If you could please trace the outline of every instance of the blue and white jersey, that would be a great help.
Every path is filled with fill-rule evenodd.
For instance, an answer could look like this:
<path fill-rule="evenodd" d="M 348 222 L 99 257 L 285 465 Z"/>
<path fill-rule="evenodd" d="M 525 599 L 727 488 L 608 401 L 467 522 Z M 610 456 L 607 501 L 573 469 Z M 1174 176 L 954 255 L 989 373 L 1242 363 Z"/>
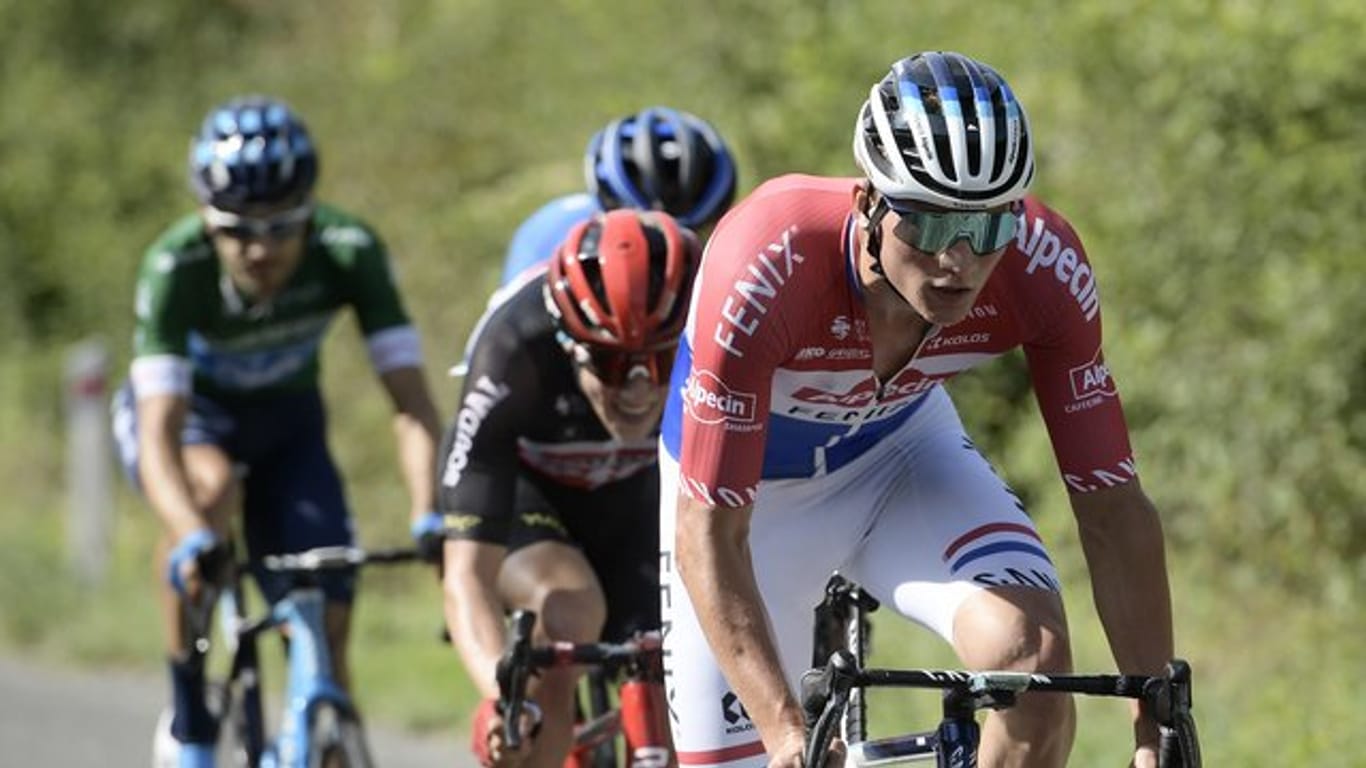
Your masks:
<path fill-rule="evenodd" d="M 577 193 L 556 198 L 539 209 L 524 221 L 515 232 L 508 249 L 499 283 L 506 286 L 520 273 L 549 259 L 555 248 L 560 245 L 574 226 L 602 210 L 596 197 L 583 193 Z"/>

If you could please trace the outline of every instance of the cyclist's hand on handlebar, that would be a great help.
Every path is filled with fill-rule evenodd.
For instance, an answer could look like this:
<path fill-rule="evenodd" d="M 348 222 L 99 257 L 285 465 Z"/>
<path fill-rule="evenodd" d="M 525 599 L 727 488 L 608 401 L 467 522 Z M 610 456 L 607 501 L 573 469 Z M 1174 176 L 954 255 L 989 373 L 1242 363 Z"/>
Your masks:
<path fill-rule="evenodd" d="M 1161 731 L 1156 721 L 1146 712 L 1142 712 L 1134 722 L 1135 752 L 1130 764 L 1130 768 L 1158 768 L 1158 754 Z"/>
<path fill-rule="evenodd" d="M 222 543 L 212 531 L 202 528 L 185 535 L 179 540 L 169 554 L 166 577 L 168 582 L 178 594 L 192 602 L 197 602 L 202 592 L 205 579 L 205 564 L 215 559 L 223 550 Z"/>
<path fill-rule="evenodd" d="M 800 730 L 789 733 L 776 749 L 769 751 L 769 768 L 842 768 L 845 761 L 846 748 L 844 742 L 838 738 L 833 739 L 827 752 L 823 766 L 804 766 L 804 758 L 807 743 L 805 733 Z"/>
<path fill-rule="evenodd" d="M 424 561 L 438 566 L 442 561 L 445 536 L 442 515 L 435 511 L 430 511 L 411 522 L 410 531 L 417 550 Z"/>
<path fill-rule="evenodd" d="M 471 749 L 481 766 L 485 768 L 515 768 L 523 763 L 529 755 L 532 742 L 539 730 L 540 720 L 540 709 L 529 700 L 523 702 L 524 708 L 522 719 L 522 741 L 515 750 L 506 744 L 504 730 L 504 717 L 499 713 L 497 699 L 490 698 L 482 701 L 476 712 L 471 731 Z"/>

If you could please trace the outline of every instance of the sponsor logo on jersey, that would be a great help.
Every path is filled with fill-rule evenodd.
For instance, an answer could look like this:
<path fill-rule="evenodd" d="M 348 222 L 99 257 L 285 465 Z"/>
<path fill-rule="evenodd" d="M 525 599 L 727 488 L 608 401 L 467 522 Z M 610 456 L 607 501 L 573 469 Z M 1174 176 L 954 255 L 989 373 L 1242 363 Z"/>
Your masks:
<path fill-rule="evenodd" d="M 1101 404 L 1106 398 L 1115 396 L 1117 391 L 1101 352 L 1098 348 L 1091 361 L 1070 369 L 1070 379 L 1073 401 L 1064 407 L 1065 412 L 1073 413 L 1093 408 Z"/>
<path fill-rule="evenodd" d="M 879 399 L 875 380 L 870 375 L 847 390 L 840 392 L 833 392 L 815 387 L 804 386 L 792 392 L 790 398 L 807 403 L 837 405 L 852 408 L 857 408 L 876 402 L 885 403 L 908 397 L 930 389 L 937 383 L 935 379 L 917 376 L 905 381 L 894 381 L 884 386 Z"/>
<path fill-rule="evenodd" d="M 468 462 L 468 454 L 478 429 L 493 407 L 508 396 L 510 389 L 506 384 L 496 384 L 486 376 L 480 376 L 472 390 L 468 392 L 456 419 L 454 443 L 447 459 L 442 477 L 442 484 L 446 487 L 454 488 L 458 483 L 462 473 Z"/>
<path fill-rule="evenodd" d="M 712 506 L 718 506 L 734 508 L 752 504 L 757 496 L 757 486 L 750 486 L 739 489 L 723 486 L 712 488 L 706 483 L 683 474 L 681 488 L 689 497 Z"/>
<path fill-rule="evenodd" d="M 469 531 L 477 526 L 482 522 L 482 518 L 476 515 L 470 514 L 457 514 L 447 513 L 442 515 L 442 526 L 444 531 L 449 532 L 461 533 Z"/>
<path fill-rule="evenodd" d="M 989 586 L 1022 586 L 1040 588 L 1055 592 L 1060 592 L 1060 587 L 1055 577 L 1050 574 L 1040 570 L 1031 568 L 1027 570 L 1011 567 L 1006 567 L 998 570 L 978 572 L 971 577 L 972 581 Z"/>
<path fill-rule="evenodd" d="M 983 332 L 949 335 L 938 334 L 926 340 L 922 348 L 921 353 L 934 351 L 942 348 L 978 344 L 984 344 L 990 341 L 992 334 Z"/>
<path fill-rule="evenodd" d="M 1049 270 L 1057 281 L 1066 286 L 1088 321 L 1093 320 L 1099 312 L 1099 298 L 1094 273 L 1088 264 L 1084 263 L 1076 250 L 1070 245 L 1065 245 L 1060 237 L 1045 225 L 1043 217 L 1034 220 L 1032 229 L 1021 225 L 1017 230 L 1017 247 L 1030 258 L 1025 273 L 1033 274 L 1040 269 Z"/>
<path fill-rule="evenodd" d="M 844 340 L 848 337 L 852 327 L 848 317 L 844 315 L 838 315 L 832 321 L 830 328 L 830 332 L 837 340 Z"/>
<path fill-rule="evenodd" d="M 770 243 L 746 264 L 744 274 L 736 279 L 720 310 L 721 318 L 714 327 L 713 338 L 728 353 L 741 358 L 745 354 L 736 347 L 737 336 L 753 337 L 763 316 L 767 315 L 778 292 L 792 277 L 797 266 L 806 259 L 792 247 L 792 238 L 796 231 L 796 226 L 789 226 L 775 241 Z"/>
<path fill-rule="evenodd" d="M 723 718 L 727 724 L 725 732 L 729 734 L 752 731 L 755 727 L 743 704 L 733 691 L 727 691 L 721 698 L 721 709 Z"/>
<path fill-rule="evenodd" d="M 1137 477 L 1136 463 L 1133 457 L 1129 456 L 1110 468 L 1097 468 L 1080 474 L 1070 473 L 1064 473 L 1063 478 L 1070 490 L 1080 493 L 1085 493 L 1126 484 Z"/>
<path fill-rule="evenodd" d="M 713 373 L 707 370 L 694 370 L 688 377 L 683 394 L 685 409 L 694 420 L 703 424 L 716 424 L 724 422 L 728 424 L 742 425 L 755 423 L 757 408 L 757 395 L 750 393 L 733 391 Z"/>
<path fill-rule="evenodd" d="M 1070 370 L 1071 385 L 1074 399 L 1081 400 L 1098 394 L 1112 396 L 1117 393 L 1107 365 L 1104 363 L 1102 351 L 1098 348 L 1091 361 Z"/>
<path fill-rule="evenodd" d="M 816 346 L 803 347 L 793 358 L 798 362 L 823 359 L 830 360 L 857 360 L 870 359 L 872 355 L 871 350 L 863 347 L 846 347 L 828 348 Z"/>
<path fill-rule="evenodd" d="M 518 444 L 519 458 L 524 464 L 565 485 L 591 490 L 612 482 L 625 479 L 657 462 L 657 449 L 653 440 L 644 441 L 643 445 L 625 445 L 615 442 L 536 443 L 523 439 Z"/>

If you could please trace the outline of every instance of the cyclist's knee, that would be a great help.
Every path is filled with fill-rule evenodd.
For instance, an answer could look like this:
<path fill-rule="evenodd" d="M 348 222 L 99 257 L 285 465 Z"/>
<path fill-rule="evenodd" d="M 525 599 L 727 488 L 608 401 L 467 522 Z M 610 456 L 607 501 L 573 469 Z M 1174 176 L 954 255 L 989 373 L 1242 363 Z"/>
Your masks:
<path fill-rule="evenodd" d="M 540 599 L 542 630 L 548 639 L 580 643 L 593 642 L 599 638 L 606 619 L 606 606 L 603 597 L 593 589 L 559 589 L 549 586 L 543 593 Z"/>
<path fill-rule="evenodd" d="M 979 669 L 1008 669 L 1026 671 L 1070 672 L 1072 665 L 1069 636 L 1060 597 L 1052 591 L 1023 587 L 1007 587 L 981 591 L 965 600 L 954 615 L 954 646 L 966 666 Z"/>
<path fill-rule="evenodd" d="M 238 471 L 229 456 L 218 446 L 197 444 L 184 447 L 183 454 L 192 496 L 196 506 L 208 514 L 212 527 L 221 534 L 226 532 L 232 511 L 236 508 L 238 500 Z"/>

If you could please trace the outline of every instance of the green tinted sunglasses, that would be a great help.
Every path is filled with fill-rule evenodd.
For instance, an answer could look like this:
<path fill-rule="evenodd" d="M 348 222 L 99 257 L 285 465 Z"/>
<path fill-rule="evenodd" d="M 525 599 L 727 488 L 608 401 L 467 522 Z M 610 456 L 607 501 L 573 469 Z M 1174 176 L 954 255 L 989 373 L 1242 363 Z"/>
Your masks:
<path fill-rule="evenodd" d="M 912 203 L 881 197 L 888 207 L 912 227 L 908 237 L 899 224 L 896 229 L 897 237 L 918 250 L 933 254 L 940 253 L 961 239 L 967 240 L 972 251 L 979 256 L 988 255 L 1006 246 L 1015 235 L 1017 221 L 1016 208 L 995 212 L 973 211 L 928 211 L 914 207 Z"/>

